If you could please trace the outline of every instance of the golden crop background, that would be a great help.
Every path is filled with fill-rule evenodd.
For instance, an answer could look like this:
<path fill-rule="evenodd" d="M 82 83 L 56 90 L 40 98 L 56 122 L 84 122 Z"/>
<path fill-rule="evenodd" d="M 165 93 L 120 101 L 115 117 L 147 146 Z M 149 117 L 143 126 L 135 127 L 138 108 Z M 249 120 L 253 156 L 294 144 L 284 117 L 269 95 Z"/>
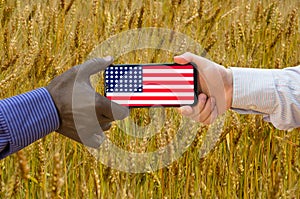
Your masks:
<path fill-rule="evenodd" d="M 0 0 L 0 98 L 5 98 L 47 85 L 51 79 L 75 65 L 83 62 L 94 47 L 117 33 L 131 29 L 146 27 L 161 27 L 171 29 L 186 34 L 202 45 L 212 60 L 226 66 L 265 68 L 283 68 L 300 64 L 299 8 L 300 4 L 299 0 L 253 0 L 249 1 L 239 0 L 159 0 L 155 1 L 143 0 L 111 1 L 48 0 Z M 0 198 L 281 198 L 300 198 L 300 131 L 296 130 L 290 132 L 280 131 L 263 121 L 261 116 L 241 115 L 230 111 L 223 132 L 217 145 L 207 156 L 200 159 L 198 153 L 207 127 L 201 127 L 193 143 L 182 157 L 169 166 L 158 171 L 141 174 L 131 174 L 112 169 L 96 161 L 84 147 L 56 133 L 49 135 L 17 153 L 0 161 Z M 176 120 L 165 125 L 164 129 L 152 139 L 150 144 L 145 140 L 137 142 L 123 137 L 115 126 L 108 132 L 111 139 L 128 150 L 135 148 L 140 151 L 152 151 L 168 143 L 176 133 Z M 121 63 L 172 62 L 173 53 L 146 49 L 128 53 L 115 61 Z M 141 125 L 147 124 L 149 120 L 147 110 L 136 110 L 130 115 Z M 179 117 L 173 109 L 165 109 L 169 118 L 174 119 Z"/>

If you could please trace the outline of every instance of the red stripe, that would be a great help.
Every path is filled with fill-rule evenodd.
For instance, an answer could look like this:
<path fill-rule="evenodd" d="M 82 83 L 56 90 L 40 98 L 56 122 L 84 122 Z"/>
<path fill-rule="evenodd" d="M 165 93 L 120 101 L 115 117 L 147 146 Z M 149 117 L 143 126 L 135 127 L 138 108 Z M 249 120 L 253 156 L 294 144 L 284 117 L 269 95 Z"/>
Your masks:
<path fill-rule="evenodd" d="M 111 100 L 194 100 L 194 96 L 109 96 L 108 98 Z"/>
<path fill-rule="evenodd" d="M 149 81 L 143 81 L 143 85 L 194 85 L 194 81 L 156 81 L 153 80 Z"/>
<path fill-rule="evenodd" d="M 193 69 L 193 66 L 191 65 L 182 65 L 168 66 L 160 65 L 156 65 L 154 66 L 143 66 L 143 69 Z"/>
<path fill-rule="evenodd" d="M 166 74 L 162 73 L 145 73 L 144 72 L 143 77 L 192 77 L 195 75 L 191 73 L 164 73 Z"/>
<path fill-rule="evenodd" d="M 168 92 L 172 93 L 175 92 L 173 93 L 178 92 L 194 92 L 194 90 L 192 89 L 143 89 L 144 94 L 146 92 Z"/>
<path fill-rule="evenodd" d="M 156 104 L 121 104 L 122 106 L 133 107 L 133 106 L 138 107 L 146 107 L 157 106 L 161 107 L 166 106 L 178 107 L 181 105 L 177 104 L 162 104 L 164 105 Z"/>

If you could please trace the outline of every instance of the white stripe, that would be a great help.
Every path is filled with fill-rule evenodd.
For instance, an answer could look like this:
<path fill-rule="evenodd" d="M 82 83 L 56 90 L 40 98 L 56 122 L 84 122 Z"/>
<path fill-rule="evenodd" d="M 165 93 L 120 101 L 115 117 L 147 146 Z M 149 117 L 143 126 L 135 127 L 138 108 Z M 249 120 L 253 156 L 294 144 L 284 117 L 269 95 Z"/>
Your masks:
<path fill-rule="evenodd" d="M 193 69 L 143 69 L 143 73 L 160 73 L 158 74 L 167 73 L 189 73 L 193 74 Z"/>
<path fill-rule="evenodd" d="M 143 88 L 146 89 L 193 89 L 194 87 L 194 85 L 144 85 Z"/>
<path fill-rule="evenodd" d="M 161 105 L 167 104 L 171 104 L 175 105 L 180 104 L 193 104 L 194 102 L 194 100 L 111 100 L 119 104 L 156 104 L 158 105 L 163 104 Z"/>
<path fill-rule="evenodd" d="M 194 96 L 194 93 L 192 92 L 177 92 L 179 93 L 173 92 L 153 92 L 137 93 L 120 93 L 114 92 L 116 93 L 106 93 L 106 96 L 110 97 L 115 96 L 126 96 L 130 97 L 137 96 Z"/>
<path fill-rule="evenodd" d="M 152 80 L 157 81 L 192 81 L 195 79 L 192 77 L 186 77 L 180 76 L 182 77 L 143 77 L 143 80 L 146 81 L 154 81 Z"/>

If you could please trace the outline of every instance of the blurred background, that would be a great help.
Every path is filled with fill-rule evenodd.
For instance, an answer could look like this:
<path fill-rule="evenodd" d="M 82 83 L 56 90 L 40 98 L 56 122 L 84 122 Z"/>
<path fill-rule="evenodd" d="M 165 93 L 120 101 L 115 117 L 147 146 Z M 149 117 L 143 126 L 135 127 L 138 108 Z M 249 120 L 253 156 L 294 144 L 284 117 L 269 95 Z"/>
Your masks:
<path fill-rule="evenodd" d="M 116 58 L 115 63 L 136 63 L 173 62 L 173 56 L 186 50 L 204 56 L 227 67 L 282 68 L 300 65 L 300 35 L 299 22 L 300 2 L 296 0 L 253 0 L 249 1 L 227 0 L 222 1 L 212 0 L 125 0 L 121 1 L 97 0 L 80 1 L 76 0 L 0 0 L 0 99 L 5 98 L 47 85 L 53 78 L 72 67 L 85 61 L 97 46 L 113 36 L 128 30 L 149 27 L 166 28 L 183 34 L 195 41 L 202 47 L 200 51 L 184 42 L 180 43 L 176 52 L 156 49 L 141 49 L 122 54 Z M 201 125 L 197 130 L 197 135 L 188 149 L 181 157 L 168 166 L 153 172 L 134 174 L 119 171 L 101 164 L 81 145 L 56 133 L 51 134 L 17 153 L 0 161 L 0 198 L 180 198 L 300 198 L 300 133 L 297 129 L 290 132 L 276 130 L 272 125 L 262 121 L 262 116 L 242 115 L 229 111 L 223 128 L 214 147 L 204 156 L 198 155 L 209 127 Z M 131 138 L 115 125 L 105 134 L 117 145 L 128 151 L 143 152 L 154 151 L 168 144 L 176 134 L 180 117 L 173 108 L 163 109 L 165 119 L 161 129 L 149 139 Z M 141 126 L 151 123 L 148 109 L 134 109 L 129 116 Z M 110 48 L 123 48 L 121 44 L 115 43 Z M 102 81 L 96 89 L 103 94 Z"/>

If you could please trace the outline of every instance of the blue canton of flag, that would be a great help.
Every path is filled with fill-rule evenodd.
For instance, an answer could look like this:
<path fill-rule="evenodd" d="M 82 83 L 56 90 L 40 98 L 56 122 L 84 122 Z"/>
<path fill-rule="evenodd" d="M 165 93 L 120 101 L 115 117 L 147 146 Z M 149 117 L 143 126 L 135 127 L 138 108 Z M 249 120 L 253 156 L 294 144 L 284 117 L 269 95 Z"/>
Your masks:
<path fill-rule="evenodd" d="M 105 73 L 106 93 L 110 92 L 119 93 L 123 93 L 130 92 L 128 93 L 138 92 L 142 92 L 143 90 L 143 84 L 142 67 L 140 66 L 131 66 L 117 67 L 111 66 L 106 69 Z"/>

